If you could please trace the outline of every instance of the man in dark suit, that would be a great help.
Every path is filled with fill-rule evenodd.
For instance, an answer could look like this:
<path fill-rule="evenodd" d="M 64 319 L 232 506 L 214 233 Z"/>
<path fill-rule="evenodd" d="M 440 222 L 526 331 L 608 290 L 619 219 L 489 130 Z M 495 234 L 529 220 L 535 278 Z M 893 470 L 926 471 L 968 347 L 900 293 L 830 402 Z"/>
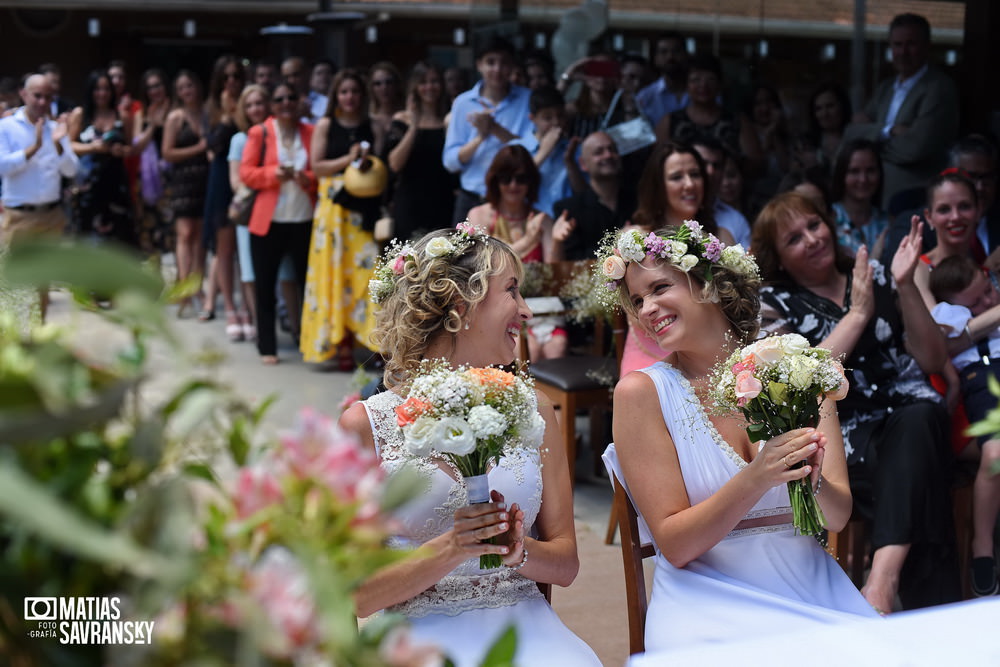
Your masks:
<path fill-rule="evenodd" d="M 889 39 L 895 76 L 879 85 L 864 111 L 857 114 L 845 134 L 844 143 L 855 138 L 866 138 L 879 144 L 885 172 L 884 203 L 886 209 L 893 195 L 904 190 L 921 187 L 944 166 L 947 146 L 957 137 L 959 118 L 956 87 L 951 79 L 940 69 L 928 64 L 930 41 L 930 25 L 923 16 L 908 13 L 896 16 L 889 25 Z"/>

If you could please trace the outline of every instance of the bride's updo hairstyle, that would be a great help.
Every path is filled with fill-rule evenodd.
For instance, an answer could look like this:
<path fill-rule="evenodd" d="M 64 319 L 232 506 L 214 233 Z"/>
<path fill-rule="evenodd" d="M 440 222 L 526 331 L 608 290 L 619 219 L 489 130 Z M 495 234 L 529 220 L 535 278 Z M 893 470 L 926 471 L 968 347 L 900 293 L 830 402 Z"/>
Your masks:
<path fill-rule="evenodd" d="M 507 244 L 464 225 L 456 230 L 437 230 L 410 244 L 391 246 L 382 260 L 370 285 L 371 298 L 380 305 L 376 312 L 376 325 L 371 338 L 385 360 L 385 383 L 390 387 L 404 385 L 410 373 L 416 369 L 432 339 L 443 331 L 455 335 L 463 328 L 465 319 L 487 295 L 489 279 L 507 267 L 513 267 L 520 280 L 524 271 L 521 261 Z"/>
<path fill-rule="evenodd" d="M 631 265 L 640 270 L 649 270 L 654 267 L 669 266 L 677 269 L 686 275 L 693 294 L 703 302 L 718 304 L 740 343 L 747 344 L 756 339 L 760 327 L 759 273 L 755 262 L 740 245 L 724 246 L 714 235 L 705 234 L 697 222 L 687 221 L 684 226 L 660 229 L 651 233 L 627 230 L 605 240 L 599 253 L 598 277 L 602 276 L 617 305 L 634 318 L 639 319 L 638 309 L 631 299 L 624 278 L 626 269 Z M 654 258 L 652 263 L 643 264 L 643 259 Z"/>

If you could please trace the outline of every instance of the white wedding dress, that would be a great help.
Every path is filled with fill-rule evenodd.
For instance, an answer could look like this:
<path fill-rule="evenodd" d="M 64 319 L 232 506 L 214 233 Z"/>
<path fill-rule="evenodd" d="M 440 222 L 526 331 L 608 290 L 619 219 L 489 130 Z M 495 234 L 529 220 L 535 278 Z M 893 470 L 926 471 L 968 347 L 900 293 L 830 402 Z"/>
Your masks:
<path fill-rule="evenodd" d="M 517 651 L 514 664 L 520 667 L 563 665 L 600 666 L 600 662 L 590 648 L 564 625 L 542 595 L 535 582 L 506 567 L 490 570 L 480 570 L 477 556 L 464 562 L 430 589 L 387 610 L 403 614 L 410 619 L 414 641 L 434 643 L 459 667 L 478 667 L 490 647 L 507 627 L 514 624 L 517 634 Z M 402 532 L 390 542 L 395 548 L 412 549 L 452 528 L 454 511 L 468 504 L 466 488 L 456 470 L 410 454 L 406 451 L 394 411 L 403 399 L 387 390 L 364 401 L 383 466 L 390 474 L 405 465 L 412 465 L 427 481 L 427 491 L 407 504 L 395 517 L 402 523 Z M 507 449 L 495 468 L 488 473 L 490 488 L 504 494 L 506 504 L 518 503 L 524 512 L 524 530 L 529 534 L 540 509 L 542 494 L 541 464 L 538 448 Z"/>
<path fill-rule="evenodd" d="M 833 558 L 811 537 L 798 535 L 790 523 L 734 530 L 718 544 L 683 568 L 674 567 L 657 549 L 652 593 L 645 626 L 646 651 L 666 651 L 690 646 L 772 634 L 782 638 L 778 646 L 808 646 L 808 630 L 818 624 L 842 623 L 878 616 Z M 655 383 L 664 420 L 674 442 L 687 493 L 692 506 L 709 498 L 747 464 L 717 432 L 686 379 L 673 367 L 661 361 L 643 370 Z M 744 518 L 751 520 L 791 513 L 786 485 L 780 485 L 769 490 Z M 608 451 L 613 459 L 613 444 Z"/>

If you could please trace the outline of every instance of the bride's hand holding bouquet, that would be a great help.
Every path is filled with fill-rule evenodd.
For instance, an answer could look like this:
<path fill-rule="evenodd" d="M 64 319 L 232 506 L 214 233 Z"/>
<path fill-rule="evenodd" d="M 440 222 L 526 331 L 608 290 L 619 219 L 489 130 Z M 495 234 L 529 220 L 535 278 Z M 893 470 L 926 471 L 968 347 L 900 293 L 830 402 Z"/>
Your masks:
<path fill-rule="evenodd" d="M 796 333 L 765 338 L 734 352 L 714 369 L 711 382 L 713 402 L 721 412 L 742 412 L 748 424 L 746 430 L 751 442 L 767 440 L 761 465 L 780 463 L 785 469 L 777 471 L 787 480 L 794 525 L 803 535 L 819 535 L 827 522 L 814 495 L 820 490 L 824 438 L 813 428 L 819 424 L 820 403 L 825 399 L 839 400 L 847 395 L 848 385 L 841 365 L 827 349 L 811 347 L 805 338 Z"/>

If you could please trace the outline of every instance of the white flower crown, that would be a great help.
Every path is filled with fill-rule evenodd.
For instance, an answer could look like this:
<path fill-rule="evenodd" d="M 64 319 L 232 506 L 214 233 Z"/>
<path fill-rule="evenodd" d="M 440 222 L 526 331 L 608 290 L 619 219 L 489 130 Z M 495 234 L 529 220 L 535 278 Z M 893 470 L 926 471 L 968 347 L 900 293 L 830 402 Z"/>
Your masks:
<path fill-rule="evenodd" d="M 662 236 L 652 232 L 646 234 L 635 229 L 608 233 L 597 251 L 598 262 L 595 273 L 599 282 L 603 282 L 610 303 L 614 301 L 629 262 L 640 262 L 647 257 L 657 257 L 666 260 L 686 273 L 694 272 L 706 283 L 711 282 L 713 266 L 721 266 L 741 276 L 759 279 L 759 270 L 756 262 L 739 244 L 727 246 L 711 233 L 705 234 L 702 227 L 697 221 L 689 220 L 669 234 Z"/>
<path fill-rule="evenodd" d="M 394 292 L 398 278 L 404 273 L 406 262 L 417 262 L 417 254 L 411 242 L 402 243 L 394 238 L 376 262 L 374 273 L 368 287 L 371 301 L 376 304 L 381 304 Z M 464 222 L 458 224 L 453 232 L 445 236 L 439 236 L 432 239 L 424 246 L 423 255 L 425 259 L 450 258 L 461 256 L 473 243 L 476 238 L 487 236 L 482 230 Z"/>

